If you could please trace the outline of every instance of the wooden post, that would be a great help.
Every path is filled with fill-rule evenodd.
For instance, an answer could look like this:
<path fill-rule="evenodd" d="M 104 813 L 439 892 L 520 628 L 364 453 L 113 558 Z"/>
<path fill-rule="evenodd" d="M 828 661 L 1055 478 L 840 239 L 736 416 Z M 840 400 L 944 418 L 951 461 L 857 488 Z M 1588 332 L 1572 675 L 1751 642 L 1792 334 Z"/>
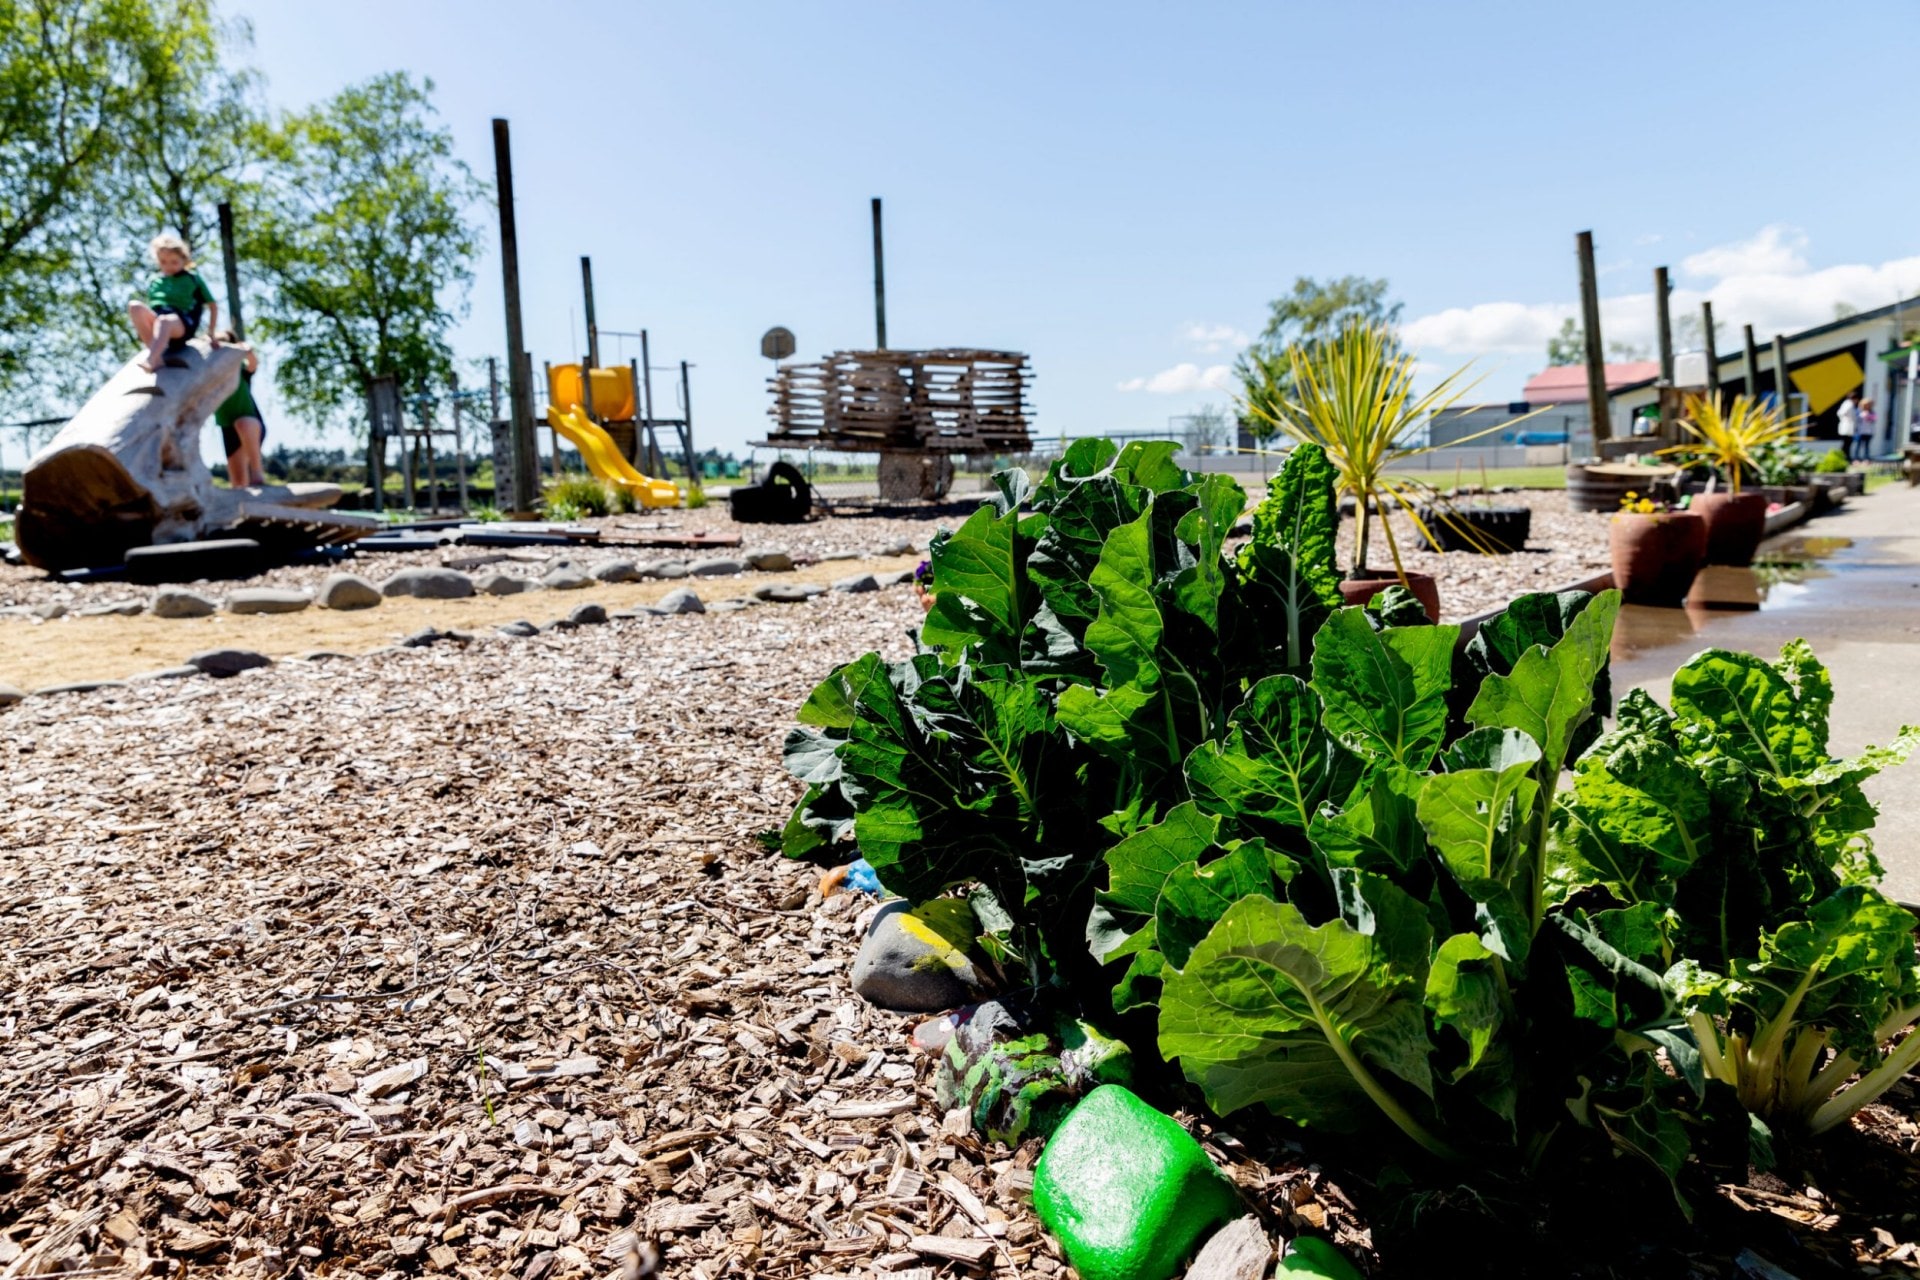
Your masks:
<path fill-rule="evenodd" d="M 396 382 L 394 403 L 396 424 L 399 428 L 396 433 L 402 444 L 401 462 L 402 466 L 403 492 L 406 507 L 411 513 L 418 510 L 415 478 L 418 442 L 406 431 L 403 399 L 399 396 Z"/>
<path fill-rule="evenodd" d="M 464 454 L 459 381 L 456 373 L 449 373 L 448 390 L 452 424 L 457 476 L 459 507 L 461 514 L 466 514 L 469 508 L 468 482 Z"/>
<path fill-rule="evenodd" d="M 231 205 L 223 200 L 217 205 L 218 223 L 225 277 L 228 326 L 238 342 L 245 338 Z"/>
<path fill-rule="evenodd" d="M 1670 285 L 1668 267 L 1661 266 L 1654 269 L 1654 287 L 1656 306 L 1657 336 L 1661 379 L 1670 385 L 1674 379 L 1675 371 L 1670 309 Z"/>
<path fill-rule="evenodd" d="M 1716 337 L 1714 327 L 1712 305 L 1710 301 L 1703 301 L 1702 308 L 1703 339 L 1707 366 L 1706 374 L 1708 395 L 1718 405 L 1720 384 L 1719 379 Z"/>
<path fill-rule="evenodd" d="M 550 448 L 550 474 L 557 479 L 560 474 L 558 454 L 559 450 L 559 435 L 549 424 Z M 553 386 L 550 362 L 543 362 L 544 385 L 548 388 L 549 399 L 551 400 Z M 564 411 L 568 406 L 560 406 Z"/>
<path fill-rule="evenodd" d="M 509 389 L 514 452 L 512 508 L 523 511 L 532 509 L 538 499 L 537 444 L 533 426 L 532 391 L 526 375 L 531 371 L 525 359 L 508 120 L 495 117 L 492 122 L 500 229 L 509 368 Z"/>
<path fill-rule="evenodd" d="M 590 257 L 583 255 L 580 260 L 584 301 L 584 311 L 587 336 L 587 361 L 589 369 L 599 367 L 599 348 Z M 593 416 L 589 407 L 589 416 Z"/>
<path fill-rule="evenodd" d="M 1592 231 L 1581 231 L 1577 236 L 1586 361 L 1588 378 L 1588 399 L 1590 419 L 1596 450 L 1611 438 L 1610 409 L 1606 383 Z"/>
<path fill-rule="evenodd" d="M 1747 396 L 1757 401 L 1759 395 L 1758 382 L 1758 363 L 1757 346 L 1753 326 L 1749 324 L 1743 327 L 1744 343 L 1744 370 L 1745 392 Z"/>
<path fill-rule="evenodd" d="M 640 464 L 650 461 L 646 451 L 646 439 L 641 406 L 641 383 L 637 359 L 629 359 L 631 393 L 633 398 L 633 410 L 632 415 L 635 425 L 633 455 L 629 460 Z"/>
<path fill-rule="evenodd" d="M 871 203 L 874 267 L 874 282 L 877 348 L 883 350 L 887 348 L 887 339 L 882 235 L 882 203 L 880 197 L 873 197 Z"/>
<path fill-rule="evenodd" d="M 689 367 L 687 361 L 681 360 L 680 366 L 682 413 L 684 424 L 682 435 L 688 478 L 688 489 L 701 487 L 701 480 L 696 464 L 690 398 Z"/>
<path fill-rule="evenodd" d="M 433 436 L 437 415 L 430 416 L 426 404 L 423 399 L 421 413 L 421 433 L 424 440 L 429 508 L 430 512 L 437 514 L 439 510 L 436 460 Z"/>
<path fill-rule="evenodd" d="M 1788 370 L 1786 340 L 1783 335 L 1775 334 L 1772 340 L 1772 348 L 1776 381 L 1776 403 L 1783 418 L 1790 416 L 1791 386 Z"/>

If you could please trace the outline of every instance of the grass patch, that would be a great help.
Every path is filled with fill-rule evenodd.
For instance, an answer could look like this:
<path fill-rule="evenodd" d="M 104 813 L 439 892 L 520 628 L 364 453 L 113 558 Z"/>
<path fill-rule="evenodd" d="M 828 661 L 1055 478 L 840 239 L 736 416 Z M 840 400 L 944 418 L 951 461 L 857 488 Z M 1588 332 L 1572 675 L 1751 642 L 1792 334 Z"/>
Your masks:
<path fill-rule="evenodd" d="M 1485 473 L 1486 483 L 1492 486 L 1512 486 L 1523 489 L 1562 490 L 1566 488 L 1566 464 L 1547 465 L 1488 469 Z M 1456 485 L 1456 472 L 1454 468 L 1437 466 L 1431 470 L 1413 470 L 1393 474 L 1396 480 L 1422 481 L 1442 490 Z M 1457 483 L 1463 485 L 1479 485 L 1483 473 L 1476 467 L 1462 467 L 1457 474 Z"/>
<path fill-rule="evenodd" d="M 1864 493 L 1870 494 L 1894 484 L 1903 478 L 1899 475 L 1885 472 L 1869 471 L 1866 476 L 1864 483 Z"/>
<path fill-rule="evenodd" d="M 612 510 L 614 505 L 605 486 L 597 479 L 589 476 L 569 475 L 549 484 L 545 491 L 545 501 L 550 519 L 579 519 L 582 515 L 595 516 L 607 516 Z M 567 508 L 576 514 L 565 517 L 552 515 L 556 508 Z"/>

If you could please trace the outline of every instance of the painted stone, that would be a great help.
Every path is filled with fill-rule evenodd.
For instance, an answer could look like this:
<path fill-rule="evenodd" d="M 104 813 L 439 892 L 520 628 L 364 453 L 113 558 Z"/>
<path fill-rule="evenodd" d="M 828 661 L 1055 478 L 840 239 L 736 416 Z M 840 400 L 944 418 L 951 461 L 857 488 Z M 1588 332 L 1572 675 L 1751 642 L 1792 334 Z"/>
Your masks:
<path fill-rule="evenodd" d="M 972 909 L 961 899 L 940 899 L 913 910 L 905 901 L 890 902 L 877 913 L 855 961 L 851 982 L 855 992 L 876 1006 L 900 1012 L 927 1012 L 952 1008 L 976 998 L 981 980 L 968 951 L 977 933 Z"/>
<path fill-rule="evenodd" d="M 1084 1021 L 1012 994 L 951 1014 L 952 1034 L 944 1043 L 934 1079 L 935 1099 L 943 1110 L 964 1109 L 976 1131 L 990 1140 L 1014 1147 L 1027 1138 L 1048 1136 L 1081 1098 L 1104 1083 L 1126 1084 L 1132 1080 L 1132 1056 L 1127 1046 Z"/>
<path fill-rule="evenodd" d="M 1212 1228 L 1241 1214 L 1240 1199 L 1193 1138 L 1172 1118 L 1147 1105 L 1122 1085 L 1104 1085 L 1087 1096 L 1059 1125 L 1036 1166 L 1032 1199 L 1042 1222 L 1057 1236 L 1082 1280 L 1169 1280 Z"/>

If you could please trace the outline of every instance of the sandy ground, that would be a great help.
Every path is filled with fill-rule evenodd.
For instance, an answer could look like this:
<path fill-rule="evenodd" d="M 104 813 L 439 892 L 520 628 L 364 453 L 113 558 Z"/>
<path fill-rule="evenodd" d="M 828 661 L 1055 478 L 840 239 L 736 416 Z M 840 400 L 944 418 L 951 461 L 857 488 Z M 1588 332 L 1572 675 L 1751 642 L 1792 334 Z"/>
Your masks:
<path fill-rule="evenodd" d="M 124 679 L 179 664 L 192 654 L 215 648 L 245 648 L 279 659 L 320 650 L 359 656 L 424 629 L 475 631 L 522 619 L 541 625 L 564 617 L 581 604 L 597 602 L 613 612 L 653 603 L 680 587 L 694 590 L 706 603 L 750 597 L 756 588 L 773 583 L 828 586 L 833 581 L 866 573 L 885 576 L 914 568 L 916 556 L 835 561 L 793 572 L 594 585 L 587 588 L 457 600 L 389 599 L 373 609 L 339 612 L 314 607 L 297 613 L 237 615 L 223 612 L 195 619 L 164 619 L 151 616 L 64 617 L 50 621 L 7 619 L 0 623 L 0 681 L 25 690 L 85 680 Z M 907 589 L 893 589 L 896 600 Z M 761 605 L 776 610 L 791 606 Z"/>

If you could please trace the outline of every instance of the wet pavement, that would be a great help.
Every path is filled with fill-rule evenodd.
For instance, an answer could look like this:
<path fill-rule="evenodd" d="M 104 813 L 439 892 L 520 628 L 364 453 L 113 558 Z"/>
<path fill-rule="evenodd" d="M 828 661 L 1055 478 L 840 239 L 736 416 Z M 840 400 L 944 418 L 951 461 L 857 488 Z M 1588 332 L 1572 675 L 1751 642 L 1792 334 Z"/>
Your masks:
<path fill-rule="evenodd" d="M 1616 690 L 1642 686 L 1664 703 L 1672 672 L 1694 654 L 1709 647 L 1749 651 L 1772 659 L 1786 641 L 1804 637 L 1832 673 L 1835 695 L 1830 743 L 1838 755 L 1889 741 L 1903 724 L 1920 724 L 1920 491 L 1899 483 L 1868 497 L 1854 497 L 1837 512 L 1809 522 L 1764 543 L 1753 570 L 1719 569 L 1702 578 L 1687 609 L 1625 608 L 1616 629 L 1613 649 Z M 1888 871 L 1886 890 L 1901 901 L 1920 904 L 1920 758 L 1869 781 L 1866 793 L 1881 807 L 1874 845 Z"/>

